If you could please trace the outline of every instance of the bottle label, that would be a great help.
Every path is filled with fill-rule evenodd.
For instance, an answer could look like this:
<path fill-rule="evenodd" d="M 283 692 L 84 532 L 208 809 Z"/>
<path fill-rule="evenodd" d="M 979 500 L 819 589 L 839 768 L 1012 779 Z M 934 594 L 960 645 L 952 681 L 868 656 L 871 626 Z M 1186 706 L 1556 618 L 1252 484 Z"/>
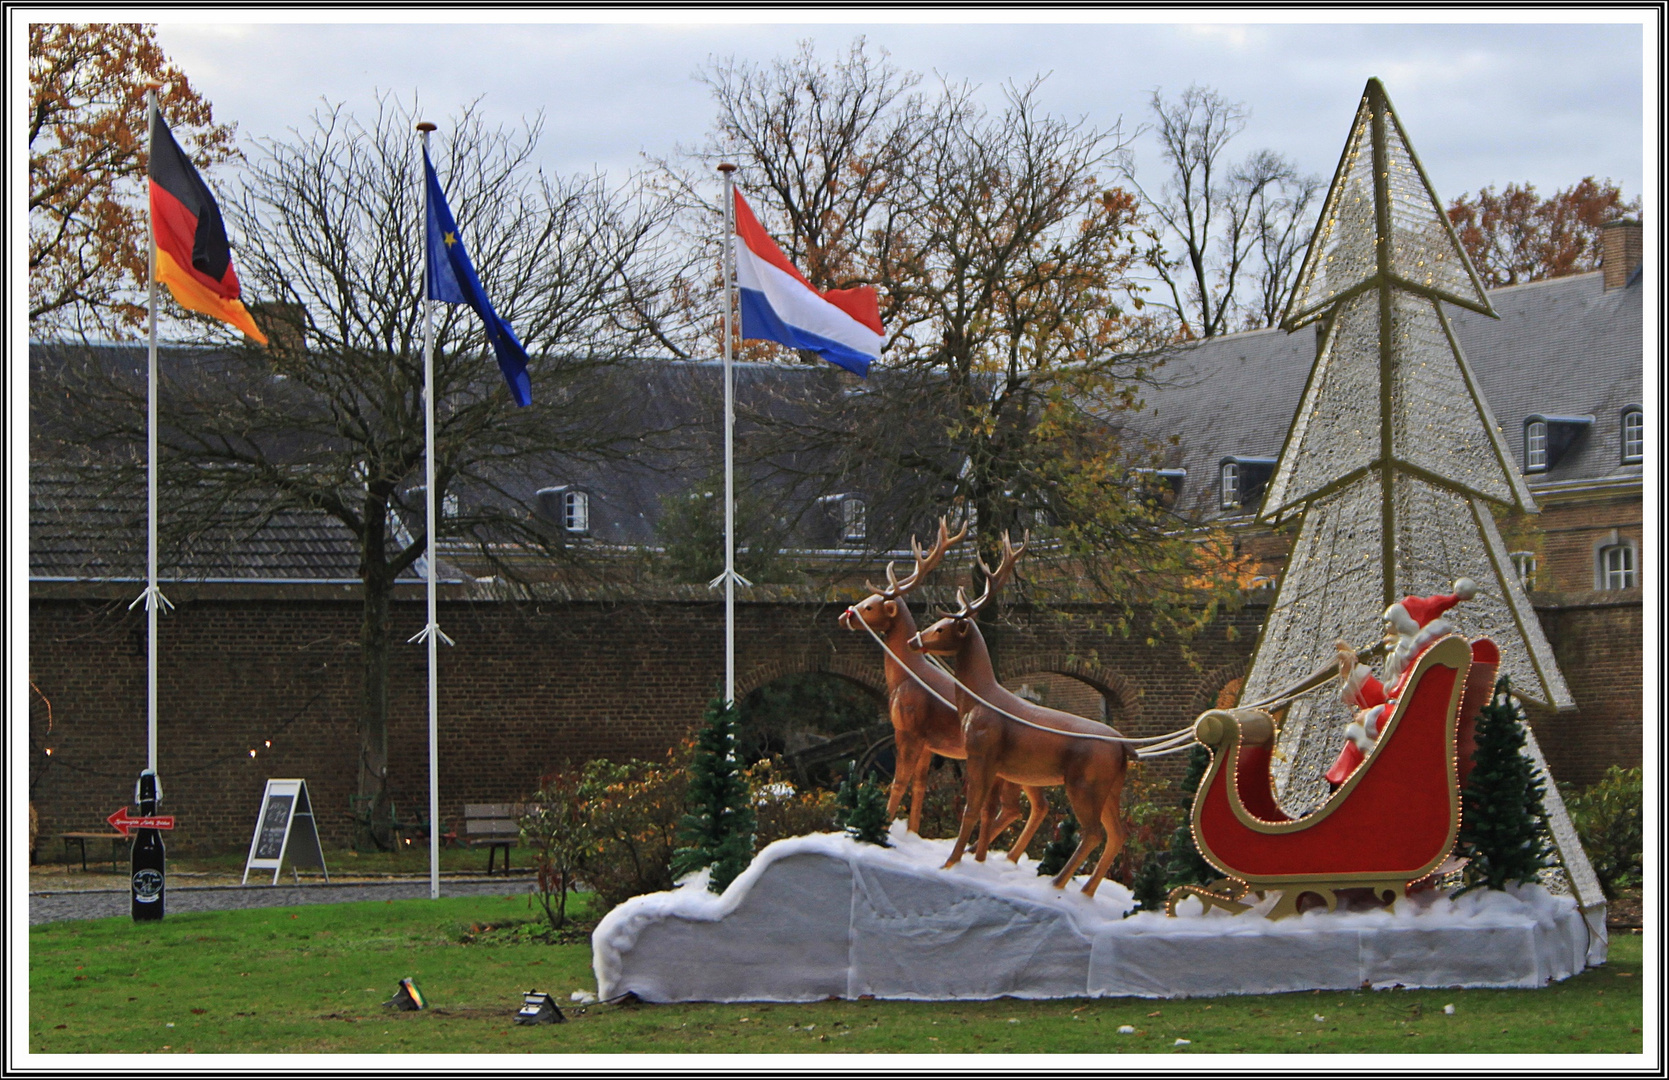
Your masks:
<path fill-rule="evenodd" d="M 134 900 L 145 903 L 154 902 L 160 899 L 163 888 L 163 873 L 154 869 L 143 869 L 132 874 L 132 887 Z"/>

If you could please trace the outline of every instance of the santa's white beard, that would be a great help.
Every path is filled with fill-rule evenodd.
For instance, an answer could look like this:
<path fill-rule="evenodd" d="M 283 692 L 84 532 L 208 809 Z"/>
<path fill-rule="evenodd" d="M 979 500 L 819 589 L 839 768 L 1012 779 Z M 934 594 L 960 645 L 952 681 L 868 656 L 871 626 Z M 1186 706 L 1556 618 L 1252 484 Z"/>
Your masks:
<path fill-rule="evenodd" d="M 1417 635 L 1405 634 L 1399 637 L 1396 645 L 1388 656 L 1384 666 L 1385 676 L 1384 682 L 1388 685 L 1398 679 L 1409 662 L 1414 652 Z"/>

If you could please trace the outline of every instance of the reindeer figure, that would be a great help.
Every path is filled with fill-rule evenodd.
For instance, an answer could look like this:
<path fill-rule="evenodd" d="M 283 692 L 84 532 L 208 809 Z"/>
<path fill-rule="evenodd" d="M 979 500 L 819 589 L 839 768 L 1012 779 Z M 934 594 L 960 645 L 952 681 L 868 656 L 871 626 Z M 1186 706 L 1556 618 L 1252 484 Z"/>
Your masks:
<path fill-rule="evenodd" d="M 954 685 L 941 671 L 906 646 L 918 630 L 904 599 L 942 561 L 948 549 L 966 535 L 966 526 L 952 537 L 943 518 L 933 548 L 924 553 L 914 537 L 915 570 L 901 582 L 896 576 L 895 563 L 887 564 L 887 588 L 868 584 L 875 594 L 843 611 L 838 622 L 848 630 L 858 630 L 860 621 L 883 639 L 888 649 L 885 664 L 890 716 L 894 731 L 896 765 L 887 807 L 888 819 L 895 817 L 907 790 L 911 795 L 908 829 L 918 834 L 927 774 L 934 754 L 958 760 L 965 758 L 961 725 L 956 710 L 937 699 L 921 684 L 925 683 L 945 701 L 954 701 Z M 1020 818 L 1019 789 L 1003 782 L 989 796 L 996 802 L 997 822 L 993 835 Z"/>
<path fill-rule="evenodd" d="M 957 695 L 967 755 L 967 784 L 963 822 L 947 868 L 958 864 L 978 819 L 980 834 L 975 859 L 983 856 L 990 816 L 982 811 L 992 785 L 1005 780 L 1021 785 L 1033 803 L 1033 815 L 1009 857 L 1016 860 L 1042 821 L 1035 789 L 1062 785 L 1081 828 L 1081 842 L 1052 884 L 1063 889 L 1092 850 L 1106 838 L 1106 847 L 1082 893 L 1092 897 L 1124 843 L 1119 807 L 1128 763 L 1135 755 L 1124 743 L 1105 740 L 1119 734 L 1106 724 L 1033 704 L 1004 689 L 997 681 L 986 646 L 974 618 L 1011 574 L 1025 543 L 1016 551 L 1005 533 L 1002 542 L 1003 556 L 995 573 L 981 564 L 987 575 L 984 593 L 971 604 L 959 588 L 960 611 L 945 616 L 910 641 L 913 650 L 951 657 L 958 682 Z"/>

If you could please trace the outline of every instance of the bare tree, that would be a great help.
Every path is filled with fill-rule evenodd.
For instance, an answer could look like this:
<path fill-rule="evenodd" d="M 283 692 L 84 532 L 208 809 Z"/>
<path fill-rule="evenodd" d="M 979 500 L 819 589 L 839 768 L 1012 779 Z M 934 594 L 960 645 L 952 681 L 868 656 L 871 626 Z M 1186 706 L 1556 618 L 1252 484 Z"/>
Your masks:
<path fill-rule="evenodd" d="M 1310 226 L 1306 212 L 1320 188 L 1320 178 L 1301 175 L 1293 164 L 1272 151 L 1262 150 L 1235 164 L 1226 157 L 1228 143 L 1245 130 L 1250 114 L 1243 104 L 1230 102 L 1213 89 L 1191 84 L 1176 100 L 1167 100 L 1158 89 L 1150 95 L 1154 131 L 1167 171 L 1157 193 L 1142 192 L 1152 213 L 1165 226 L 1156 238 L 1153 262 L 1186 338 L 1212 337 L 1244 326 L 1274 326 L 1291 285 L 1295 258 L 1307 248 Z M 1247 290 L 1256 294 L 1249 303 L 1242 298 Z"/>
<path fill-rule="evenodd" d="M 389 602 L 396 578 L 431 549 L 423 515 L 424 408 L 421 177 L 414 109 L 383 97 L 371 122 L 362 124 L 340 106 L 323 108 L 310 131 L 256 146 L 241 191 L 225 205 L 240 271 L 273 341 L 269 351 L 234 345 L 166 369 L 160 442 L 171 510 L 179 532 L 257 528 L 280 513 L 321 513 L 342 524 L 356 539 L 363 592 L 360 792 L 387 802 Z M 606 187 L 600 178 L 551 179 L 532 166 L 540 121 L 516 131 L 487 127 L 469 106 L 438 136 L 437 170 L 488 294 L 528 347 L 535 404 L 519 410 L 503 386 L 475 313 L 462 306 L 435 304 L 436 495 L 452 559 L 481 559 L 509 576 L 518 570 L 504 552 L 563 554 L 564 533 L 532 512 L 537 480 L 572 462 L 622 455 L 630 448 L 617 410 L 626 393 L 617 365 L 666 332 L 661 309 L 677 268 L 657 202 Z M 95 362 L 63 369 L 49 428 L 76 445 L 143 445 L 143 385 Z"/>
<path fill-rule="evenodd" d="M 1040 106 L 1038 82 L 1005 87 L 1000 106 L 988 109 L 971 86 L 945 83 L 929 98 L 909 91 L 917 83 L 857 43 L 838 66 L 819 66 L 807 46 L 794 61 L 764 69 L 721 62 L 705 74 L 719 107 L 711 145 L 734 157 L 738 180 L 786 251 L 812 252 L 802 229 L 821 237 L 804 269 L 818 288 L 876 285 L 889 341 L 867 387 L 834 384 L 834 391 L 754 415 L 751 451 L 770 460 L 804 502 L 832 491 L 862 491 L 870 501 L 870 545 L 887 549 L 958 502 L 968 510 L 979 549 L 993 564 L 1002 532 L 1032 529 L 1063 555 L 1050 588 L 1124 601 L 1182 626 L 1198 614 L 1181 587 L 1194 549 L 1173 533 L 1178 523 L 1139 470 L 1154 463 L 1155 447 L 1119 437 L 1118 416 L 1138 407 L 1163 330 L 1146 312 L 1138 273 L 1145 248 L 1136 196 L 1105 182 L 1125 167 L 1127 144 L 1118 131 L 1052 117 Z M 795 154 L 792 144 L 853 148 L 841 168 L 800 175 L 780 164 Z M 867 103 L 840 111 L 838 128 L 791 103 L 803 99 Z M 805 214 L 811 193 L 859 189 L 864 195 Z"/>

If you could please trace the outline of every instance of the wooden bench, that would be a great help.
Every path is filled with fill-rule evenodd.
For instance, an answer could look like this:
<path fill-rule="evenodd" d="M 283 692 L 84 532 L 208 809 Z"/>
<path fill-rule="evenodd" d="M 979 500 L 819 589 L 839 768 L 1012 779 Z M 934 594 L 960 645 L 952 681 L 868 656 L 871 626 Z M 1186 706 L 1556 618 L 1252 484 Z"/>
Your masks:
<path fill-rule="evenodd" d="M 112 844 L 112 873 L 120 873 L 118 860 L 125 850 L 131 850 L 131 836 L 121 833 L 85 832 L 71 832 L 59 834 L 65 845 L 65 862 L 69 862 L 70 850 L 72 845 L 79 847 L 83 872 L 87 871 L 87 860 L 86 845 L 87 841 L 109 840 Z"/>
<path fill-rule="evenodd" d="M 520 839 L 520 820 L 525 808 L 519 804 L 465 804 L 464 839 L 465 845 L 471 848 L 487 846 L 489 850 L 488 874 L 492 874 L 496 851 L 503 850 L 503 871 L 508 874 L 510 846 Z"/>

